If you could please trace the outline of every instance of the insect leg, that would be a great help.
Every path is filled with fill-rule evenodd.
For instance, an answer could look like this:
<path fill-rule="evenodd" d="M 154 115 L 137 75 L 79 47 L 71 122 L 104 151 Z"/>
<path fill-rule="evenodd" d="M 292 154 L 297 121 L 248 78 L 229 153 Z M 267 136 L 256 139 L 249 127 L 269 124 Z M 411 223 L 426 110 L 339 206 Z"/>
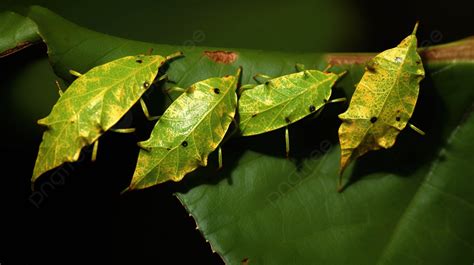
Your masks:
<path fill-rule="evenodd" d="M 155 84 L 164 80 L 167 80 L 168 79 L 168 75 L 167 74 L 163 74 L 163 75 L 153 81 L 152 84 Z"/>
<path fill-rule="evenodd" d="M 412 129 L 416 132 L 423 136 L 425 135 L 425 132 L 413 125 L 414 124 L 408 123 L 409 127 Z"/>
<path fill-rule="evenodd" d="M 74 76 L 79 77 L 83 75 L 78 72 L 74 70 L 69 70 L 69 73 L 73 75 Z"/>
<path fill-rule="evenodd" d="M 64 92 L 63 91 L 60 85 L 58 80 L 55 80 L 56 85 L 58 89 L 59 96 L 62 96 Z"/>
<path fill-rule="evenodd" d="M 328 72 L 328 71 L 332 66 L 333 65 L 329 64 L 323 69 L 323 72 L 326 72 L 324 73 Z"/>
<path fill-rule="evenodd" d="M 222 149 L 219 145 L 218 150 L 218 170 L 219 170 L 223 167 L 222 156 Z"/>
<path fill-rule="evenodd" d="M 186 90 L 186 89 L 178 87 L 173 87 L 165 90 L 166 93 L 175 92 L 185 92 Z"/>
<path fill-rule="evenodd" d="M 166 59 L 166 61 L 179 57 L 180 57 L 184 55 L 184 53 L 180 51 L 175 53 L 174 53 L 165 57 Z"/>
<path fill-rule="evenodd" d="M 340 73 L 336 75 L 338 75 L 338 78 L 340 78 L 344 76 L 347 72 L 347 70 L 344 71 Z"/>
<path fill-rule="evenodd" d="M 117 133 L 131 133 L 135 132 L 136 129 L 134 128 L 120 128 L 116 129 L 110 129 L 110 131 Z"/>
<path fill-rule="evenodd" d="M 303 71 L 305 70 L 305 66 L 303 64 L 297 63 L 295 66 L 296 71 L 299 72 Z"/>
<path fill-rule="evenodd" d="M 228 116 L 231 118 L 234 125 L 234 127 L 231 133 L 229 134 L 222 140 L 221 145 L 225 143 L 229 139 L 239 130 L 239 125 L 237 121 L 232 117 Z"/>
<path fill-rule="evenodd" d="M 144 100 L 141 97 L 140 102 L 140 104 L 145 116 L 149 121 L 157 120 L 162 116 L 150 116 L 148 109 Z"/>
<path fill-rule="evenodd" d="M 334 103 L 343 102 L 344 102 L 348 99 L 344 98 L 335 98 L 337 99 L 333 99 L 326 102 L 326 104 Z"/>
<path fill-rule="evenodd" d="M 151 148 L 146 146 L 143 146 L 145 145 L 141 142 L 137 142 L 137 146 L 141 149 L 145 151 L 150 152 L 151 150 Z"/>
<path fill-rule="evenodd" d="M 313 114 L 310 118 L 311 120 L 313 119 L 317 119 L 315 118 L 319 117 L 322 112 L 324 108 L 324 104 L 320 109 Z"/>
<path fill-rule="evenodd" d="M 286 155 L 287 159 L 289 157 L 290 147 L 289 131 L 288 126 L 285 129 L 285 137 L 286 151 Z"/>
<path fill-rule="evenodd" d="M 253 88 L 257 85 L 253 84 L 248 84 L 240 86 L 238 93 L 240 95 L 246 90 L 248 90 Z"/>
<path fill-rule="evenodd" d="M 253 78 L 256 82 L 262 84 L 260 83 L 264 83 L 270 79 L 271 79 L 273 78 L 267 75 L 261 74 L 257 74 L 253 76 Z M 262 79 L 266 81 L 262 82 L 260 82 L 262 81 L 258 79 Z"/>
<path fill-rule="evenodd" d="M 99 143 L 99 139 L 98 139 L 94 142 L 93 149 L 91 159 L 92 162 L 95 162 L 97 157 L 98 147 Z"/>

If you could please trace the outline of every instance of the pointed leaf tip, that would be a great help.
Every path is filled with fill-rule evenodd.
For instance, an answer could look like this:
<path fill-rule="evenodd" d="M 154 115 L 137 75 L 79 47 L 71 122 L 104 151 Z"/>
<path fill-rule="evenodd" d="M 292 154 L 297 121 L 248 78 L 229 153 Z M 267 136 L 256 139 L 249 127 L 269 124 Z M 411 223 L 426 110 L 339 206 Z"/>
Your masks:
<path fill-rule="evenodd" d="M 120 192 L 120 195 L 122 195 L 127 192 L 128 192 L 132 189 L 130 185 L 129 187 L 127 187 Z"/>
<path fill-rule="evenodd" d="M 411 35 L 416 35 L 417 29 L 418 29 L 419 21 L 417 21 L 414 27 L 413 31 Z"/>

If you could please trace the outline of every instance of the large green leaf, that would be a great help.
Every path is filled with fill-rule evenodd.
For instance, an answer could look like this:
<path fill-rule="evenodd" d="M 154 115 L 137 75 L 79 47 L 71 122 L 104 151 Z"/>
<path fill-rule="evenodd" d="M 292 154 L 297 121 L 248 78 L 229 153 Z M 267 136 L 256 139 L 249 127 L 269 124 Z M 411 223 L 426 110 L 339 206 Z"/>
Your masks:
<path fill-rule="evenodd" d="M 36 42 L 40 41 L 41 39 L 37 32 L 36 24 L 28 18 L 15 13 L 10 11 L 6 12 L 0 13 L 0 57 L 6 56 L 13 53 L 25 48 Z"/>
<path fill-rule="evenodd" d="M 366 155 L 349 167 L 346 172 L 353 181 L 342 194 L 335 192 L 340 150 L 337 143 L 338 114 L 344 110 L 345 106 L 330 106 L 318 119 L 301 121 L 291 126 L 292 135 L 293 161 L 282 158 L 279 144 L 284 145 L 283 134 L 280 130 L 259 136 L 236 138 L 225 145 L 224 170 L 216 173 L 212 165 L 187 177 L 184 183 L 178 184 L 178 197 L 193 216 L 204 236 L 228 264 L 239 264 L 246 258 L 253 264 L 471 264 L 474 259 L 474 198 L 472 176 L 474 165 L 469 153 L 474 147 L 474 118 L 471 113 L 474 97 L 472 73 L 474 69 L 472 39 L 455 44 L 427 49 L 421 52 L 426 68 L 426 79 L 422 82 L 418 103 L 412 120 L 428 133 L 424 138 L 409 131 L 401 132 L 397 143 L 392 149 Z M 229 52 L 215 52 L 209 48 L 197 48 L 169 67 L 170 79 L 185 87 L 199 80 L 231 73 L 239 66 L 243 66 L 243 82 L 247 83 L 252 75 L 260 72 L 275 76 L 291 73 L 296 62 L 301 63 L 312 69 L 321 69 L 329 62 L 349 71 L 336 88 L 335 93 L 350 96 L 363 71 L 362 64 L 370 55 L 346 55 L 296 54 L 233 49 Z M 33 7 L 25 14 L 34 21 L 48 44 L 50 56 L 57 74 L 67 78 L 67 71 L 71 68 L 84 72 L 96 65 L 119 57 L 144 51 L 151 47 L 161 54 L 169 54 L 177 47 L 129 41 L 82 29 L 39 7 Z"/>

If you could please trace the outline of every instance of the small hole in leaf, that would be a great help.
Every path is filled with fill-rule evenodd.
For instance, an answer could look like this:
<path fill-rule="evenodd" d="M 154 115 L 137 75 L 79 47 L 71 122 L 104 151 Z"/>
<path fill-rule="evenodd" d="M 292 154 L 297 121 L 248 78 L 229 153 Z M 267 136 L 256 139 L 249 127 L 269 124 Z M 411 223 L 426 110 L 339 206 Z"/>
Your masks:
<path fill-rule="evenodd" d="M 400 117 L 396 117 L 396 121 L 400 121 L 402 119 Z"/>
<path fill-rule="evenodd" d="M 377 117 L 372 117 L 370 120 L 371 123 L 375 123 L 377 121 Z"/>
<path fill-rule="evenodd" d="M 188 142 L 187 141 L 183 141 L 181 145 L 184 147 L 187 147 L 188 146 Z"/>
<path fill-rule="evenodd" d="M 265 84 L 265 85 L 269 86 L 267 85 L 270 85 L 270 81 L 266 81 Z"/>
<path fill-rule="evenodd" d="M 285 120 L 286 123 L 291 123 L 291 121 L 289 117 L 286 117 Z"/>
<path fill-rule="evenodd" d="M 310 105 L 309 110 L 310 112 L 314 112 L 316 109 L 314 105 Z"/>
<path fill-rule="evenodd" d="M 218 88 L 214 88 L 214 90 L 213 90 L 215 94 L 220 94 L 220 89 Z"/>
<path fill-rule="evenodd" d="M 136 62 L 140 64 L 144 61 L 140 59 L 137 59 Z"/>
<path fill-rule="evenodd" d="M 254 114 L 251 116 L 252 118 L 257 116 L 256 112 L 255 114 Z"/>
<path fill-rule="evenodd" d="M 143 84 L 143 88 L 146 88 L 144 89 L 149 88 L 150 85 L 149 82 L 144 82 Z"/>

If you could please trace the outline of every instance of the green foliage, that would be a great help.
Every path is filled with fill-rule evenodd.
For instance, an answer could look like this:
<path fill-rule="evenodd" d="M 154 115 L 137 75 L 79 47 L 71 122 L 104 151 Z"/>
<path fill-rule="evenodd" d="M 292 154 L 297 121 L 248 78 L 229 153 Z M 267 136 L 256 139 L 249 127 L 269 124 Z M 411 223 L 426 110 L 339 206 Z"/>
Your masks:
<path fill-rule="evenodd" d="M 347 168 L 346 174 L 351 177 L 351 183 L 343 193 L 337 193 L 335 187 L 338 171 L 340 149 L 337 140 L 338 114 L 343 111 L 343 106 L 330 106 L 319 118 L 317 124 L 311 121 L 300 122 L 292 127 L 294 160 L 284 159 L 273 147 L 276 135 L 272 133 L 234 139 L 227 143 L 226 162 L 223 171 L 217 173 L 209 167 L 194 172 L 178 186 L 177 196 L 195 219 L 203 235 L 228 264 L 239 264 L 245 259 L 253 264 L 470 264 L 474 258 L 473 206 L 472 175 L 474 168 L 470 154 L 474 148 L 474 119 L 472 115 L 474 93 L 472 89 L 474 64 L 471 57 L 444 56 L 454 49 L 472 51 L 474 45 L 472 39 L 441 47 L 428 48 L 422 51 L 427 78 L 422 82 L 417 108 L 412 118 L 417 124 L 421 121 L 428 134 L 422 138 L 406 130 L 399 135 L 398 142 L 393 148 L 364 156 Z M 348 70 L 348 75 L 335 86 L 334 93 L 350 97 L 363 72 L 363 64 L 353 63 L 358 56 L 344 55 L 344 61 L 322 54 L 300 54 L 238 50 L 229 51 L 231 60 L 215 60 L 228 53 L 209 56 L 214 49 L 195 48 L 183 59 L 173 63 L 166 73 L 182 88 L 209 77 L 235 73 L 239 65 L 243 67 L 243 83 L 250 83 L 252 74 L 261 73 L 277 76 L 291 73 L 296 62 L 302 63 L 313 69 L 321 69 L 329 62 L 336 64 L 335 71 Z M 181 48 L 171 46 L 129 41 L 82 29 L 39 7 L 32 7 L 27 14 L 38 26 L 39 31 L 48 44 L 51 60 L 58 75 L 67 78 L 69 68 L 84 72 L 96 65 L 131 54 L 141 53 L 151 47 L 161 54 L 168 54 Z"/>
<path fill-rule="evenodd" d="M 8 11 L 6 12 L 0 13 L 0 58 L 8 55 L 27 47 L 36 42 L 41 40 L 37 32 L 37 28 L 35 23 L 28 18 L 20 15 L 13 12 Z"/>

